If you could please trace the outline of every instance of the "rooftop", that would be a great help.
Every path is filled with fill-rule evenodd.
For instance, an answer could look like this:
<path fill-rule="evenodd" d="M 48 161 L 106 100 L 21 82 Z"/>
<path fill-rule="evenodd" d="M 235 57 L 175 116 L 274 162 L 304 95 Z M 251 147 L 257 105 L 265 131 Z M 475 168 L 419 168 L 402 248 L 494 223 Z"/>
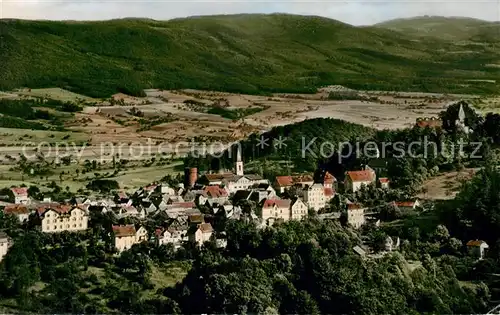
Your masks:
<path fill-rule="evenodd" d="M 28 188 L 24 187 L 14 187 L 16 188 L 11 188 L 11 190 L 14 194 L 16 196 L 28 196 Z"/>
<path fill-rule="evenodd" d="M 351 180 L 353 182 L 370 182 L 374 180 L 374 175 L 372 171 L 368 170 L 363 170 L 361 171 L 349 171 L 348 170 L 347 175 Z"/>
<path fill-rule="evenodd" d="M 13 214 L 17 215 L 24 214 L 29 214 L 30 212 L 26 206 L 22 205 L 9 205 L 5 207 L 3 211 L 7 214 Z"/>
<path fill-rule="evenodd" d="M 266 199 L 264 202 L 263 207 L 266 208 L 270 208 L 275 206 L 279 208 L 289 208 L 291 203 L 291 200 L 287 199 Z"/>
<path fill-rule="evenodd" d="M 118 237 L 135 236 L 136 232 L 135 226 L 133 225 L 113 225 L 112 228 L 114 234 L 117 238 Z"/>
<path fill-rule="evenodd" d="M 303 175 L 283 176 L 278 176 L 276 177 L 276 181 L 279 186 L 287 187 L 288 186 L 293 186 L 294 184 L 308 182 L 313 182 L 314 180 L 312 175 L 308 174 L 301 174 Z"/>

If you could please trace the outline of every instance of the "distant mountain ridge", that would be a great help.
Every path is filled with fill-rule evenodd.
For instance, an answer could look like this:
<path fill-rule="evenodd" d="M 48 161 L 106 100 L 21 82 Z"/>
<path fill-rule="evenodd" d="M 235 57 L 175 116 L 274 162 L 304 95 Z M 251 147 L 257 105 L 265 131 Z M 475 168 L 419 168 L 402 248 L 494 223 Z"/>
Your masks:
<path fill-rule="evenodd" d="M 442 39 L 451 40 L 468 40 L 477 41 L 500 42 L 500 22 L 492 22 L 473 18 L 459 17 L 425 16 L 419 16 L 421 17 L 405 18 L 392 20 L 379 23 L 373 26 L 383 28 L 418 36 L 430 36 Z"/>
<path fill-rule="evenodd" d="M 475 82 L 471 80 L 500 80 L 498 69 L 486 66 L 500 64 L 500 50 L 495 42 L 474 42 L 479 38 L 470 38 L 470 46 L 434 37 L 428 39 L 394 30 L 395 26 L 357 27 L 324 17 L 280 14 L 241 14 L 237 15 L 205 16 L 165 21 L 130 18 L 110 21 L 80 22 L 0 20 L 0 59 L 4 65 L 0 69 L 0 91 L 21 87 L 59 87 L 94 97 L 108 97 L 118 91 L 139 96 L 145 88 L 179 89 L 190 88 L 245 93 L 297 92 L 304 93 L 315 91 L 317 87 L 337 84 L 356 89 L 364 89 L 472 93 L 496 93 L 500 90 L 498 84 Z"/>

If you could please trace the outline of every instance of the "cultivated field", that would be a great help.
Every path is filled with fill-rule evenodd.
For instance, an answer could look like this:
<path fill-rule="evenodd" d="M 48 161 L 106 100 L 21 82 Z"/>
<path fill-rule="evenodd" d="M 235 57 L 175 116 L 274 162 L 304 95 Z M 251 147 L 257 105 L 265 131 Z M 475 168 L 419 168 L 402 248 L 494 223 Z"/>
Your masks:
<path fill-rule="evenodd" d="M 359 92 L 369 100 L 327 100 L 327 93 L 321 92 L 313 95 L 279 94 L 271 96 L 259 96 L 190 90 L 174 91 L 146 90 L 147 95 L 144 99 L 130 98 L 131 103 L 127 103 L 127 99 L 122 97 L 122 105 L 105 105 L 86 107 L 83 113 L 77 114 L 76 119 L 80 122 L 69 128 L 74 131 L 83 132 L 91 137 L 90 143 L 95 145 L 103 142 L 144 141 L 149 138 L 159 141 L 177 142 L 195 139 L 206 142 L 216 141 L 229 142 L 238 140 L 252 133 L 265 131 L 275 126 L 288 124 L 312 118 L 327 117 L 340 119 L 379 129 L 393 129 L 411 126 L 418 117 L 436 116 L 450 102 L 474 96 L 415 93 L 367 92 Z M 261 111 L 236 119 L 230 119 L 185 105 L 191 101 L 198 102 L 208 108 L 219 107 L 231 111 L 260 107 Z M 155 124 L 147 128 L 141 128 L 140 118 L 131 114 L 131 109 L 139 109 L 143 114 L 142 119 L 147 120 L 169 117 L 171 121 Z"/>
<path fill-rule="evenodd" d="M 409 93 L 353 91 L 359 99 L 343 100 L 333 100 L 328 97 L 330 92 L 352 91 L 339 86 L 332 86 L 321 89 L 315 94 L 277 94 L 265 96 L 237 94 L 192 90 L 163 91 L 154 89 L 146 90 L 146 97 L 141 98 L 118 94 L 109 99 L 93 99 L 60 89 L 21 90 L 2 93 L 0 97 L 15 98 L 37 96 L 77 102 L 83 105 L 83 110 L 64 122 L 65 131 L 56 131 L 0 128 L 0 163 L 5 166 L 3 180 L 22 180 L 21 175 L 7 171 L 11 166 L 16 164 L 22 154 L 37 158 L 51 159 L 56 155 L 72 155 L 72 159 L 82 163 L 86 160 L 95 160 L 109 163 L 112 159 L 143 160 L 164 158 L 175 159 L 185 155 L 194 148 L 198 149 L 209 143 L 219 143 L 215 149 L 222 150 L 228 145 L 253 133 L 263 132 L 276 126 L 289 124 L 312 118 L 329 117 L 348 121 L 379 129 L 397 129 L 413 125 L 418 117 L 434 117 L 451 102 L 463 99 L 469 99 L 488 108 L 495 107 L 495 101 L 480 100 L 474 96 L 421 93 Z M 123 185 L 146 183 L 165 174 L 152 174 L 149 170 L 137 168 L 142 171 L 125 171 L 115 178 Z M 83 178 L 71 177 L 71 186 L 80 187 Z M 164 173 L 176 173 L 171 168 Z M 43 178 L 43 182 L 54 180 Z"/>

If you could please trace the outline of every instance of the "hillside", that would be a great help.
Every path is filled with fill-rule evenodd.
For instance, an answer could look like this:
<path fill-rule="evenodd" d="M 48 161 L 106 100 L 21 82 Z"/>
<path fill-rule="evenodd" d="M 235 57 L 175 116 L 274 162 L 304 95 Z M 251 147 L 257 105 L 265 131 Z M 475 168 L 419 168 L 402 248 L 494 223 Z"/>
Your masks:
<path fill-rule="evenodd" d="M 499 85 L 469 80 L 497 80 L 500 76 L 497 68 L 485 65 L 500 64 L 500 50 L 492 45 L 456 46 L 451 42 L 433 40 L 425 41 L 389 30 L 372 27 L 356 27 L 326 18 L 275 14 L 271 15 L 242 15 L 198 17 L 165 21 L 138 19 L 128 19 L 99 22 L 68 22 L 0 20 L 0 40 L 3 46 L 0 53 L 3 66 L 0 70 L 0 89 L 12 89 L 20 87 L 59 87 L 94 97 L 107 97 L 118 91 L 138 95 L 146 88 L 178 89 L 191 88 L 256 94 L 274 92 L 310 92 L 322 85 L 339 84 L 353 88 L 370 89 L 473 93 L 490 93 L 499 91 Z"/>
<path fill-rule="evenodd" d="M 500 42 L 500 24 L 477 19 L 460 17 L 423 16 L 414 18 L 402 19 L 397 19 L 384 22 L 374 25 L 377 27 L 389 29 L 411 35 L 425 37 L 433 37 L 448 40 L 462 40 L 486 42 Z"/>

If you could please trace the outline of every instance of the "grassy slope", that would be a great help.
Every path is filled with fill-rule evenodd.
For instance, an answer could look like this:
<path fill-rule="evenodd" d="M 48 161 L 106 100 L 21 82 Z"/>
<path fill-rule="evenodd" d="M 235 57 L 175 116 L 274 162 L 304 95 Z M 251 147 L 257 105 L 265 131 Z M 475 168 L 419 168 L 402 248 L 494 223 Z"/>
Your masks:
<path fill-rule="evenodd" d="M 387 29 L 366 27 L 358 28 L 326 18 L 276 14 L 272 15 L 241 15 L 198 17 L 164 22 L 149 20 L 130 19 L 99 22 L 61 22 L 0 20 L 0 40 L 3 46 L 0 52 L 4 67 L 0 68 L 0 89 L 10 89 L 22 86 L 37 87 L 61 87 L 90 96 L 105 97 L 119 91 L 137 95 L 144 88 L 196 88 L 248 93 L 273 92 L 306 92 L 323 85 L 341 84 L 356 88 L 474 93 L 498 91 L 498 85 L 464 84 L 467 79 L 495 79 L 499 77 L 498 70 L 485 68 L 484 64 L 496 63 L 500 59 L 498 49 L 484 46 L 474 46 L 474 52 L 465 54 L 446 54 L 451 50 L 470 50 L 470 47 L 456 47 L 452 42 L 433 40 L 422 41 Z"/>

